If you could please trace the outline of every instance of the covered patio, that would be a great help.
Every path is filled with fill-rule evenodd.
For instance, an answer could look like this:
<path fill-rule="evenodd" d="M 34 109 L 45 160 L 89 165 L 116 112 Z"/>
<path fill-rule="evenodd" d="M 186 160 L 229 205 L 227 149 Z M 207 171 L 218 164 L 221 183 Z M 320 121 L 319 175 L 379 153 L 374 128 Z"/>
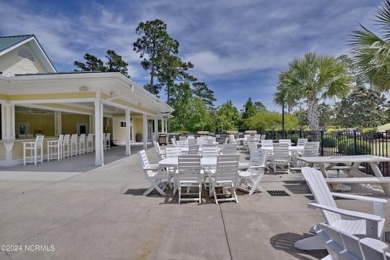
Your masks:
<path fill-rule="evenodd" d="M 112 141 L 116 144 L 125 146 L 124 155 L 130 155 L 131 143 L 135 141 L 135 135 L 142 136 L 143 147 L 146 148 L 147 142 L 156 138 L 159 132 L 167 132 L 167 119 L 173 109 L 156 97 L 148 92 L 128 78 L 118 72 L 99 73 L 95 72 L 87 73 L 54 73 L 32 74 L 0 75 L 1 132 L 1 138 L 3 145 L 0 146 L 0 166 L 8 166 L 22 163 L 22 142 L 27 142 L 25 133 L 27 131 L 27 138 L 36 134 L 44 134 L 46 139 L 53 139 L 64 133 L 73 134 L 90 133 L 94 134 L 95 152 L 94 165 L 105 165 L 103 142 L 103 133 L 111 133 Z M 40 121 L 38 126 L 30 126 L 32 117 L 39 118 L 34 124 Z"/>

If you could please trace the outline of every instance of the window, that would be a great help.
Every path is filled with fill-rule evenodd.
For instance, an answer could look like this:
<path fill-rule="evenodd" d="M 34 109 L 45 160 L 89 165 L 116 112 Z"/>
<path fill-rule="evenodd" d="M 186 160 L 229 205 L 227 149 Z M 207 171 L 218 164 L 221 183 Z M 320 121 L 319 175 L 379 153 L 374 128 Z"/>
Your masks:
<path fill-rule="evenodd" d="M 23 48 L 18 51 L 18 55 L 19 57 L 27 59 L 31 61 L 31 62 L 35 62 L 34 56 L 33 55 L 28 49 L 24 48 Z"/>
<path fill-rule="evenodd" d="M 126 122 L 123 121 L 120 123 L 121 127 L 126 127 Z"/>

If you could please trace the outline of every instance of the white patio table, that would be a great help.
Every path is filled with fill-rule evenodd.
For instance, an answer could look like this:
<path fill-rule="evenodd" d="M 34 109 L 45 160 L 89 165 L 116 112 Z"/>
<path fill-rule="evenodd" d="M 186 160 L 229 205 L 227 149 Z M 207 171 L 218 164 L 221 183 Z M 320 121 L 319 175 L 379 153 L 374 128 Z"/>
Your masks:
<path fill-rule="evenodd" d="M 178 167 L 178 157 L 169 157 L 159 161 L 159 166 L 164 167 Z M 201 158 L 201 166 L 204 167 L 211 167 L 216 166 L 217 162 L 217 157 L 204 157 L 206 158 Z"/>
<path fill-rule="evenodd" d="M 378 166 L 380 162 L 390 162 L 390 158 L 371 155 L 351 155 L 349 156 L 333 156 L 311 157 L 298 157 L 297 159 L 307 163 L 310 168 L 315 164 L 319 166 L 321 171 L 324 175 L 324 177 L 328 177 L 327 170 L 332 168 L 338 164 L 343 164 L 350 167 L 350 172 L 358 173 L 364 176 L 365 174 L 359 170 L 360 163 L 368 163 L 372 169 L 376 177 L 384 177 Z"/>

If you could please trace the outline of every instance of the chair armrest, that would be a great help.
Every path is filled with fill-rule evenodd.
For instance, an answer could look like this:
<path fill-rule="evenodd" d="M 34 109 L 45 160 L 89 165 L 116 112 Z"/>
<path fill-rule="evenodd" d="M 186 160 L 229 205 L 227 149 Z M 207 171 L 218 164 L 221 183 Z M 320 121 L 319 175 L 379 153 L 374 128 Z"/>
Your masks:
<path fill-rule="evenodd" d="M 334 212 L 339 214 L 357 219 L 362 219 L 366 220 L 366 236 L 378 239 L 382 234 L 378 234 L 378 230 L 379 222 L 383 221 L 382 217 L 377 215 L 354 211 L 342 209 L 335 207 L 334 207 L 323 205 L 316 203 L 310 203 L 309 201 L 308 205 L 314 207 L 322 209 L 328 211 Z"/>
<path fill-rule="evenodd" d="M 248 169 L 257 169 L 264 168 L 267 166 L 263 165 L 252 165 L 254 166 L 249 166 Z"/>
<path fill-rule="evenodd" d="M 332 196 L 337 197 L 351 199 L 367 202 L 371 202 L 373 205 L 373 213 L 376 215 L 378 215 L 384 218 L 384 204 L 388 202 L 386 199 L 378 198 L 363 196 L 349 194 L 337 193 L 332 193 L 331 192 Z"/>

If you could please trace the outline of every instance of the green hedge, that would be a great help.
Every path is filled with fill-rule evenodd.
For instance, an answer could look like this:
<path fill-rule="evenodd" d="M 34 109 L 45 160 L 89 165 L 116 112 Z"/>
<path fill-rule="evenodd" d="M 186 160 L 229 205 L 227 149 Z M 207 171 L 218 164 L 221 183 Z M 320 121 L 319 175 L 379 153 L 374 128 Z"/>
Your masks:
<path fill-rule="evenodd" d="M 334 137 L 328 136 L 323 136 L 322 141 L 323 148 L 324 147 L 336 147 L 336 140 L 338 140 Z"/>
<path fill-rule="evenodd" d="M 354 142 L 350 140 L 343 140 L 338 143 L 338 152 L 346 155 L 354 155 Z M 369 143 L 364 141 L 359 141 L 359 139 L 356 143 L 356 155 L 360 155 L 371 154 L 371 148 Z"/>

